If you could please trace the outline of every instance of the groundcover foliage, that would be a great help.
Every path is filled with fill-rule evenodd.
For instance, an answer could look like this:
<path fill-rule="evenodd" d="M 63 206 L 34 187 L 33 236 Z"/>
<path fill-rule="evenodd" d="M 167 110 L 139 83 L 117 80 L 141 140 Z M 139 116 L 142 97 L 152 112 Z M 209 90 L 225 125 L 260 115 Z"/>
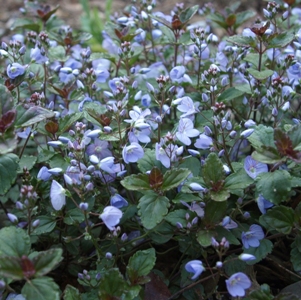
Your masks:
<path fill-rule="evenodd" d="M 168 15 L 161 12 L 154 1 L 135 1 L 124 9 L 124 13 L 108 14 L 112 3 L 107 1 L 106 23 L 82 0 L 86 16 L 82 22 L 88 33 L 72 29 L 55 15 L 58 8 L 27 1 L 20 17 L 13 25 L 11 35 L 2 39 L 0 52 L 1 64 L 0 93 L 0 194 L 2 213 L 0 236 L 0 286 L 3 299 L 232 299 L 300 299 L 299 287 L 301 276 L 301 112 L 301 12 L 299 0 L 267 2 L 261 18 L 251 11 L 237 12 L 240 3 L 233 3 L 222 12 L 215 11 L 212 5 L 186 7 L 180 3 Z"/>

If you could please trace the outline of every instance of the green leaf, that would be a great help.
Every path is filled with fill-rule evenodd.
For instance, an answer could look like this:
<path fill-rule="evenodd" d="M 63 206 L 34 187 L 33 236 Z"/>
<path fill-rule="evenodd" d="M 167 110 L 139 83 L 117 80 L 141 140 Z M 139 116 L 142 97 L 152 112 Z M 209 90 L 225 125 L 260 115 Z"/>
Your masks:
<path fill-rule="evenodd" d="M 262 146 L 261 152 L 254 151 L 252 154 L 252 158 L 260 162 L 268 164 L 273 164 L 281 161 L 282 159 L 278 152 L 275 148 Z"/>
<path fill-rule="evenodd" d="M 149 232 L 149 237 L 154 243 L 159 244 L 165 244 L 173 237 L 175 228 L 171 225 L 168 223 L 163 221 L 154 228 L 152 230 L 150 234 Z"/>
<path fill-rule="evenodd" d="M 48 53 L 48 57 L 53 61 L 65 62 L 65 61 L 70 57 L 66 55 L 66 52 L 64 47 L 60 45 L 57 46 L 49 48 Z"/>
<path fill-rule="evenodd" d="M 286 46 L 292 42 L 295 38 L 295 35 L 291 33 L 285 32 L 280 34 L 279 34 L 271 39 L 268 44 L 267 47 L 267 49 L 274 48 L 282 48 Z"/>
<path fill-rule="evenodd" d="M 32 259 L 32 261 L 34 265 L 36 271 L 35 276 L 38 277 L 42 276 L 48 273 L 58 265 L 63 258 L 62 255 L 62 249 L 58 248 L 54 248 L 56 249 L 51 249 L 46 251 L 40 252 Z"/>
<path fill-rule="evenodd" d="M 248 71 L 255 79 L 260 80 L 264 80 L 268 78 L 273 75 L 274 71 L 272 70 L 266 70 L 260 71 L 253 69 L 249 68 L 250 69 L 247 69 Z"/>
<path fill-rule="evenodd" d="M 19 162 L 19 167 L 18 174 L 23 173 L 23 169 L 25 166 L 27 170 L 31 170 L 35 164 L 37 160 L 37 157 L 35 156 L 31 156 L 23 155 Z"/>
<path fill-rule="evenodd" d="M 2 155 L 13 152 L 17 147 L 18 143 L 18 141 L 16 137 L 15 136 L 9 137 L 11 138 L 2 136 L 0 138 L 0 155 Z"/>
<path fill-rule="evenodd" d="M 8 191 L 15 180 L 17 176 L 17 170 L 19 166 L 18 163 L 18 158 L 15 154 L 9 153 L 10 154 L 0 155 L 0 195 L 3 195 Z"/>
<path fill-rule="evenodd" d="M 249 295 L 246 299 L 247 300 L 272 300 L 276 298 L 271 294 L 270 287 L 266 284 L 262 284 L 264 285 L 261 285 L 259 290 L 257 290 L 251 291 Z M 278 298 L 277 296 L 277 300 L 280 300 Z M 295 299 L 291 299 L 289 300 L 294 300 Z M 288 300 L 290 299 L 286 299 Z"/>
<path fill-rule="evenodd" d="M 131 190 L 138 190 L 136 191 L 143 190 L 151 190 L 149 183 L 149 179 L 147 174 L 134 174 L 136 175 L 131 175 L 124 178 L 121 182 L 121 183 L 126 189 Z"/>
<path fill-rule="evenodd" d="M 153 192 L 147 192 L 139 201 L 138 208 L 138 212 L 141 217 L 141 221 L 143 225 L 146 229 L 151 229 L 153 228 L 164 219 L 162 218 L 167 214 L 169 205 L 169 200 L 166 196 L 161 196 Z"/>
<path fill-rule="evenodd" d="M 291 231 L 294 225 L 294 211 L 292 208 L 279 205 L 281 206 L 276 206 L 271 209 L 269 209 L 267 213 L 261 216 L 260 217 L 260 222 L 262 221 L 269 226 L 268 230 L 276 230 L 281 233 L 285 234 L 289 234 Z"/>
<path fill-rule="evenodd" d="M 284 201 L 288 199 L 291 189 L 290 175 L 287 171 L 283 170 L 277 170 L 274 172 L 270 172 L 260 173 L 256 178 L 256 189 L 258 194 L 262 194 L 264 198 L 275 204 L 279 204 Z"/>
<path fill-rule="evenodd" d="M 253 265 L 257 263 L 263 259 L 270 253 L 271 253 L 273 248 L 273 244 L 270 240 L 264 239 L 260 241 L 260 245 L 257 247 L 250 247 L 249 249 L 245 249 L 244 252 L 245 253 L 251 254 L 255 256 L 256 258 L 255 260 L 247 261 L 246 263 L 249 265 Z"/>
<path fill-rule="evenodd" d="M 168 214 L 165 218 L 165 220 L 174 226 L 176 226 L 178 222 L 182 224 L 183 227 L 186 227 L 187 223 L 186 215 L 187 211 L 188 210 L 182 209 L 177 209 L 179 210 L 175 210 L 169 213 Z"/>
<path fill-rule="evenodd" d="M 217 100 L 220 102 L 227 102 L 234 99 L 239 97 L 245 94 L 243 91 L 239 90 L 238 89 L 234 87 L 231 87 L 227 89 L 219 95 Z"/>
<path fill-rule="evenodd" d="M 259 58 L 259 54 L 257 53 L 248 53 L 243 60 L 248 62 L 252 64 L 254 68 L 258 68 Z"/>
<path fill-rule="evenodd" d="M 229 38 L 228 36 L 227 41 L 230 41 L 229 42 L 239 46 L 244 46 L 249 47 L 256 46 L 257 42 L 257 39 L 250 37 L 239 35 L 235 35 L 230 37 Z"/>
<path fill-rule="evenodd" d="M 225 188 L 233 194 L 240 196 L 242 196 L 244 192 L 244 189 L 253 183 L 253 181 L 247 174 L 243 168 L 241 164 L 241 168 L 236 172 L 229 175 L 225 180 Z"/>
<path fill-rule="evenodd" d="M 22 289 L 22 295 L 27 299 L 52 300 L 59 300 L 60 298 L 60 291 L 59 286 L 55 283 L 53 279 L 49 277 L 42 277 L 40 278 L 36 278 L 32 280 L 26 282 Z"/>
<path fill-rule="evenodd" d="M 0 230 L 0 255 L 14 256 L 18 257 L 22 257 L 22 255 L 28 255 L 31 247 L 30 238 L 26 232 L 22 229 L 11 226 L 9 227 L 5 227 Z"/>
<path fill-rule="evenodd" d="M 188 176 L 191 172 L 190 170 L 186 169 L 174 169 L 169 171 L 168 171 L 164 174 L 163 179 L 163 183 L 161 187 L 162 192 L 163 191 L 167 191 L 171 189 L 180 185 Z"/>
<path fill-rule="evenodd" d="M 40 220 L 39 226 L 35 228 L 32 234 L 39 235 L 51 232 L 53 231 L 56 225 L 56 221 L 55 217 L 45 216 L 39 216 L 39 220 Z"/>
<path fill-rule="evenodd" d="M 301 124 L 299 124 L 294 126 L 287 132 L 287 133 L 292 142 L 293 147 L 296 151 L 296 148 L 300 148 L 298 149 L 301 150 Z"/>
<path fill-rule="evenodd" d="M 59 135 L 60 135 L 66 131 L 72 126 L 80 119 L 83 117 L 83 113 L 72 113 L 74 114 L 66 115 L 64 118 L 60 119 L 59 125 L 59 129 L 57 133 Z"/>
<path fill-rule="evenodd" d="M 99 286 L 99 290 L 100 298 L 98 299 L 112 299 L 112 297 L 120 297 L 125 291 L 126 282 L 125 281 L 122 275 L 117 268 L 112 268 L 102 276 Z"/>
<path fill-rule="evenodd" d="M 153 248 L 149 248 L 151 249 L 137 251 L 129 260 L 129 262 L 127 268 L 127 273 L 129 277 L 131 284 L 137 284 L 138 277 L 142 277 L 148 275 L 155 265 L 156 257 L 155 249 Z"/>
<path fill-rule="evenodd" d="M 211 199 L 215 200 L 213 201 L 221 202 L 225 201 L 230 197 L 230 193 L 229 192 L 227 189 L 220 189 L 222 190 L 215 191 L 211 191 L 209 192 Z"/>
<path fill-rule="evenodd" d="M 205 211 L 204 219 L 203 220 L 207 227 L 211 225 L 214 225 L 221 222 L 226 213 L 227 207 L 227 202 L 223 202 L 209 201 L 206 205 L 204 209 Z"/>
<path fill-rule="evenodd" d="M 75 225 L 80 223 L 84 221 L 85 218 L 84 215 L 83 211 L 78 208 L 73 208 L 75 209 L 68 210 L 64 219 L 64 223 L 68 225 Z"/>
<path fill-rule="evenodd" d="M 290 259 L 293 265 L 293 267 L 296 272 L 300 272 L 301 270 L 301 251 L 298 250 L 298 246 L 295 240 L 291 245 L 292 249 L 290 253 Z"/>
<path fill-rule="evenodd" d="M 236 14 L 236 19 L 235 28 L 237 28 L 251 18 L 253 18 L 256 14 L 257 13 L 253 10 L 248 10 L 246 11 L 241 12 L 237 13 Z"/>
<path fill-rule="evenodd" d="M 80 294 L 77 288 L 74 287 L 68 284 L 67 285 L 64 291 L 63 295 L 63 299 L 66 300 L 81 300 Z"/>
<path fill-rule="evenodd" d="M 32 125 L 40 122 L 46 119 L 54 117 L 54 112 L 46 109 L 40 106 L 32 106 L 26 110 L 23 106 L 19 105 L 18 107 L 17 105 L 17 119 L 15 125 L 17 127 L 28 127 Z"/>
<path fill-rule="evenodd" d="M 20 259 L 16 257 L 10 256 L 0 256 L 0 276 L 6 278 L 13 280 L 20 280 L 24 278 L 23 271 L 20 263 Z"/>
<path fill-rule="evenodd" d="M 212 241 L 212 237 L 216 236 L 215 235 L 215 231 L 211 230 L 200 230 L 199 232 L 198 230 L 196 237 L 198 242 L 202 247 L 206 247 L 211 246 Z"/>
<path fill-rule="evenodd" d="M 240 242 L 234 235 L 230 230 L 228 230 L 221 226 L 216 226 L 215 230 L 217 234 L 217 240 L 221 240 L 224 237 L 228 240 L 230 244 L 234 245 L 238 245 L 242 244 Z"/>
<path fill-rule="evenodd" d="M 156 160 L 155 150 L 147 149 L 146 150 L 143 157 L 144 158 L 139 159 L 137 164 L 139 169 L 142 173 L 146 173 L 146 172 L 151 170 L 154 167 L 156 167 L 162 171 L 162 165 L 160 161 L 158 160 Z"/>
<path fill-rule="evenodd" d="M 181 168 L 185 168 L 189 170 L 190 170 L 194 177 L 196 177 L 200 175 L 201 165 L 200 160 L 194 157 L 188 157 L 183 160 L 180 165 Z"/>
<path fill-rule="evenodd" d="M 210 187 L 214 188 L 216 184 L 218 184 L 222 181 L 224 180 L 225 176 L 223 165 L 221 161 L 218 157 L 216 153 L 210 153 L 206 159 L 203 168 L 203 176 L 205 184 L 209 187 Z"/>
<path fill-rule="evenodd" d="M 11 30 L 13 30 L 18 29 L 18 28 L 31 30 L 36 32 L 40 32 L 41 30 L 41 24 L 35 20 L 35 21 L 32 19 L 20 18 L 16 18 L 14 22 L 12 26 L 11 25 Z"/>
<path fill-rule="evenodd" d="M 192 7 L 186 9 L 180 13 L 179 18 L 182 23 L 186 23 L 187 22 L 195 15 L 199 8 L 199 5 L 196 5 Z"/>

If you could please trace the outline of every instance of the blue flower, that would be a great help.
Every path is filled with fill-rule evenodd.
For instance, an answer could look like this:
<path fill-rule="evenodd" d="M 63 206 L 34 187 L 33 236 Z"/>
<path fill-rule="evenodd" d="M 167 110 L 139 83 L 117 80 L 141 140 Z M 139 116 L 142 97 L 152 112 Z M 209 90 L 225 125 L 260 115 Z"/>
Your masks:
<path fill-rule="evenodd" d="M 186 263 L 185 268 L 187 272 L 192 273 L 194 274 L 192 278 L 191 279 L 193 280 L 197 278 L 197 277 L 201 275 L 201 274 L 205 269 L 205 268 L 202 263 L 202 261 L 198 260 L 193 260 Z"/>
<path fill-rule="evenodd" d="M 266 209 L 270 208 L 275 205 L 274 204 L 267 200 L 260 194 L 257 200 L 257 203 L 258 207 L 262 214 L 266 214 Z"/>
<path fill-rule="evenodd" d="M 124 162 L 127 164 L 131 162 L 136 162 L 141 158 L 144 156 L 144 151 L 143 149 L 138 143 L 134 142 L 129 145 L 130 146 L 125 146 L 123 149 L 122 154 Z"/>
<path fill-rule="evenodd" d="M 248 249 L 250 247 L 258 247 L 260 244 L 260 239 L 261 241 L 264 237 L 264 233 L 261 227 L 261 226 L 254 224 L 252 226 L 251 224 L 249 231 L 245 232 L 242 232 L 242 233 L 241 237 L 244 248 Z"/>
<path fill-rule="evenodd" d="M 226 281 L 226 283 L 227 289 L 231 296 L 234 297 L 238 296 L 241 297 L 245 296 L 245 290 L 251 287 L 251 282 L 248 276 L 241 272 L 239 272 L 234 274 Z"/>
<path fill-rule="evenodd" d="M 30 57 L 32 61 L 38 64 L 42 64 L 48 61 L 48 59 L 46 55 L 45 57 L 45 52 L 41 52 L 41 49 L 37 46 L 34 47 L 36 48 L 31 49 Z"/>
<path fill-rule="evenodd" d="M 190 145 L 191 143 L 190 137 L 195 137 L 199 135 L 199 131 L 196 129 L 194 129 L 194 125 L 192 121 L 190 119 L 186 118 L 181 118 L 179 122 L 178 131 L 176 134 L 176 137 L 185 145 Z"/>
<path fill-rule="evenodd" d="M 264 172 L 268 172 L 268 168 L 267 164 L 262 163 L 255 160 L 250 156 L 247 156 L 244 163 L 244 168 L 246 172 L 251 178 L 255 179 L 258 175 L 259 174 Z"/>
<path fill-rule="evenodd" d="M 89 145 L 86 150 L 86 152 L 90 157 L 90 155 L 94 155 L 100 160 L 104 158 L 112 155 L 111 151 L 108 149 L 109 145 L 108 141 L 103 141 L 97 138 L 95 138 L 94 141 L 94 143 Z"/>
<path fill-rule="evenodd" d="M 173 68 L 170 72 L 170 78 L 172 81 L 173 82 L 181 82 L 183 79 L 183 75 L 184 77 L 185 71 L 186 71 L 184 66 L 177 66 Z"/>
<path fill-rule="evenodd" d="M 24 74 L 26 69 L 26 66 L 23 66 L 18 63 L 13 63 L 7 66 L 7 74 L 10 79 L 15 79 L 15 78 Z"/>
<path fill-rule="evenodd" d="M 213 142 L 212 138 L 204 134 L 200 134 L 199 138 L 196 141 L 194 145 L 196 148 L 201 149 L 208 149 L 212 146 Z"/>
<path fill-rule="evenodd" d="M 118 194 L 116 194 L 110 198 L 110 205 L 120 209 L 121 208 L 127 206 L 128 206 L 128 202 L 120 195 Z"/>
<path fill-rule="evenodd" d="M 119 209 L 113 206 L 106 206 L 104 210 L 100 217 L 109 230 L 114 230 L 114 227 L 119 224 L 120 220 L 122 216 L 122 211 Z"/>
<path fill-rule="evenodd" d="M 53 180 L 51 186 L 50 191 L 50 195 L 51 203 L 54 209 L 57 210 L 57 211 L 62 209 L 62 208 L 66 203 L 66 190 L 55 180 Z"/>

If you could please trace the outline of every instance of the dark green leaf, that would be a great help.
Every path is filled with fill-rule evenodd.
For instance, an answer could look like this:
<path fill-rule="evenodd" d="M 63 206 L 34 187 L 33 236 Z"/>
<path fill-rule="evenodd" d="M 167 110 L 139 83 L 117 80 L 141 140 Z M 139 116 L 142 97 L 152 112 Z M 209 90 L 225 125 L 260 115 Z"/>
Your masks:
<path fill-rule="evenodd" d="M 257 39 L 253 39 L 255 38 L 240 35 L 236 35 L 234 36 L 229 37 L 228 36 L 227 41 L 230 41 L 229 42 L 239 46 L 244 46 L 249 47 L 253 45 L 255 46 L 257 43 Z"/>
<path fill-rule="evenodd" d="M 48 273 L 58 265 L 63 258 L 62 257 L 62 249 L 58 248 L 54 249 L 51 249 L 46 251 L 40 252 L 34 257 L 32 261 L 34 265 L 36 271 L 35 276 L 39 277 L 44 275 Z"/>
<path fill-rule="evenodd" d="M 163 183 L 161 187 L 162 192 L 163 191 L 167 191 L 180 185 L 188 176 L 191 172 L 190 170 L 186 169 L 174 169 L 166 172 L 163 177 Z"/>
<path fill-rule="evenodd" d="M 17 170 L 19 166 L 18 163 L 18 158 L 15 154 L 9 153 L 10 154 L 0 155 L 0 195 L 4 194 L 8 191 L 12 184 L 15 180 L 17 176 Z"/>
<path fill-rule="evenodd" d="M 153 228 L 164 219 L 162 218 L 167 214 L 169 205 L 169 199 L 164 196 L 161 196 L 153 192 L 147 192 L 139 201 L 138 208 L 138 212 L 141 217 L 141 221 L 144 227 L 148 229 L 152 229 Z"/>
<path fill-rule="evenodd" d="M 235 28 L 237 28 L 247 21 L 248 20 L 252 18 L 256 15 L 256 12 L 253 10 L 246 10 L 248 11 L 244 11 L 242 12 L 236 13 L 236 19 Z"/>
<path fill-rule="evenodd" d="M 280 205 L 268 210 L 268 212 L 260 217 L 259 221 L 263 220 L 263 222 L 269 226 L 268 230 L 276 230 L 281 233 L 285 234 L 289 234 L 291 231 L 293 227 L 294 223 L 294 210 L 291 208 Z"/>
<path fill-rule="evenodd" d="M 189 158 L 184 158 L 186 159 L 182 161 L 180 165 L 181 168 L 185 168 L 191 171 L 192 174 L 196 177 L 200 175 L 201 165 L 200 160 L 194 157 L 187 157 Z"/>
<path fill-rule="evenodd" d="M 176 226 L 178 222 L 181 223 L 184 228 L 186 227 L 187 223 L 186 215 L 187 211 L 188 210 L 183 209 L 179 209 L 171 212 L 165 217 L 166 222 L 167 221 L 174 226 Z"/>
<path fill-rule="evenodd" d="M 301 270 L 301 251 L 298 250 L 298 246 L 295 241 L 291 244 L 292 249 L 290 253 L 291 256 L 290 259 L 293 265 L 293 267 L 296 272 L 300 272 Z"/>
<path fill-rule="evenodd" d="M 204 181 L 207 186 L 212 188 L 214 189 L 216 184 L 218 184 L 222 181 L 223 181 L 225 177 L 225 173 L 222 162 L 221 161 L 218 157 L 216 153 L 210 153 L 206 159 L 203 168 L 203 175 Z M 223 185 L 221 185 L 220 188 L 221 189 Z"/>
<path fill-rule="evenodd" d="M 215 231 L 213 230 L 200 230 L 199 232 L 198 230 L 196 237 L 198 242 L 202 247 L 206 247 L 211 246 L 212 241 L 212 237 L 216 236 L 215 235 Z"/>
<path fill-rule="evenodd" d="M 291 188 L 290 175 L 287 171 L 281 170 L 277 170 L 274 172 L 270 172 L 260 173 L 256 178 L 256 189 L 258 193 L 263 195 L 264 198 L 275 204 L 279 204 L 284 201 L 286 201 L 289 196 Z"/>
<path fill-rule="evenodd" d="M 84 221 L 85 217 L 84 218 L 84 213 L 78 208 L 73 208 L 75 209 L 68 210 L 64 219 L 64 223 L 70 225 L 75 225 L 80 223 Z"/>
<path fill-rule="evenodd" d="M 59 286 L 55 283 L 53 279 L 49 277 L 40 277 L 26 282 L 22 289 L 22 295 L 27 299 L 51 300 L 59 300 L 60 298 L 60 293 Z"/>
<path fill-rule="evenodd" d="M 143 157 L 140 159 L 139 160 L 137 164 L 139 169 L 142 173 L 146 173 L 146 172 L 151 170 L 154 167 L 156 167 L 162 170 L 162 163 L 161 165 L 160 161 L 156 160 L 155 150 L 147 149 L 146 150 Z"/>
<path fill-rule="evenodd" d="M 112 297 L 120 297 L 125 291 L 126 282 L 125 281 L 122 275 L 117 268 L 114 269 L 112 268 L 102 276 L 99 286 L 99 289 L 100 299 L 112 299 Z"/>
<path fill-rule="evenodd" d="M 11 30 L 13 30 L 18 29 L 18 28 L 31 30 L 36 32 L 40 32 L 41 30 L 41 24 L 35 20 L 31 19 L 20 18 L 16 18 L 12 26 L 11 25 Z"/>
<path fill-rule="evenodd" d="M 64 47 L 60 45 L 59 45 L 55 47 L 50 47 L 48 51 L 48 55 L 51 60 L 54 61 L 64 62 L 70 57 L 66 55 L 66 51 Z"/>
<path fill-rule="evenodd" d="M 229 175 L 225 180 L 225 188 L 233 194 L 240 196 L 242 196 L 244 192 L 244 189 L 253 183 L 253 181 L 246 173 L 242 166 L 241 167 L 241 168 L 236 172 Z"/>
<path fill-rule="evenodd" d="M 58 133 L 56 134 L 60 135 L 65 132 L 72 126 L 80 119 L 83 117 L 83 113 L 76 113 L 68 115 L 67 115 L 62 119 L 60 120 Z"/>
<path fill-rule="evenodd" d="M 250 247 L 249 249 L 245 249 L 244 252 L 245 253 L 251 254 L 255 256 L 256 258 L 255 260 L 247 261 L 246 263 L 250 265 L 256 264 L 257 263 L 263 259 L 270 253 L 271 253 L 273 248 L 273 244 L 270 240 L 264 239 L 260 241 L 260 245 L 257 247 Z"/>
<path fill-rule="evenodd" d="M 2 136 L 0 138 L 0 155 L 4 155 L 12 152 L 17 148 L 18 142 L 17 138 L 14 136 L 10 137 L 6 137 Z"/>
<path fill-rule="evenodd" d="M 31 170 L 35 164 L 37 159 L 37 157 L 35 156 L 31 156 L 23 155 L 19 162 L 19 168 L 18 173 L 23 173 L 23 169 L 25 166 L 27 170 Z"/>
<path fill-rule="evenodd" d="M 156 258 L 155 249 L 153 248 L 149 248 L 151 249 L 137 251 L 130 259 L 127 268 L 127 273 L 129 277 L 131 284 L 135 284 L 138 278 L 144 276 L 148 275 L 153 268 L 155 264 Z"/>
<path fill-rule="evenodd" d="M 40 216 L 39 219 L 40 221 L 39 226 L 34 229 L 33 234 L 34 234 L 38 235 L 47 233 L 52 232 L 56 225 L 56 220 L 54 217 L 46 216 Z"/>
<path fill-rule="evenodd" d="M 273 48 L 282 48 L 286 46 L 292 42 L 295 38 L 295 35 L 291 33 L 284 32 L 284 33 L 279 34 L 272 38 L 272 40 L 270 40 L 267 46 L 268 49 Z"/>
<path fill-rule="evenodd" d="M 63 299 L 66 300 L 81 300 L 80 294 L 77 288 L 74 287 L 68 284 L 67 285 L 64 291 Z"/>
<path fill-rule="evenodd" d="M 209 201 L 210 202 L 206 203 L 205 210 L 205 215 L 203 219 L 208 228 L 208 225 L 213 225 L 221 222 L 226 213 L 227 207 L 227 202 L 223 202 Z"/>
<path fill-rule="evenodd" d="M 217 240 L 221 240 L 224 237 L 229 241 L 230 245 L 238 245 L 242 244 L 240 242 L 234 235 L 231 231 L 232 230 L 228 230 L 221 226 L 217 226 L 215 229 L 215 230 L 217 234 Z"/>
<path fill-rule="evenodd" d="M 149 180 L 148 175 L 144 174 L 139 174 L 135 175 L 131 175 L 124 178 L 121 182 L 121 183 L 126 189 L 131 190 L 151 190 L 149 183 Z"/>
<path fill-rule="evenodd" d="M 209 192 L 211 199 L 215 200 L 213 201 L 221 202 L 226 201 L 230 196 L 230 192 L 226 189 L 220 189 L 217 191 L 211 191 Z"/>
<path fill-rule="evenodd" d="M 31 247 L 30 238 L 26 232 L 22 229 L 11 226 L 9 227 L 5 227 L 0 230 L 0 255 L 14 256 L 18 257 L 22 257 L 22 255 L 28 255 Z"/>
<path fill-rule="evenodd" d="M 40 122 L 48 118 L 50 118 L 54 117 L 54 112 L 46 109 L 40 106 L 31 106 L 30 108 L 26 109 L 22 106 L 20 104 L 17 108 L 17 119 L 15 123 L 16 128 L 17 127 L 28 127 L 32 125 Z"/>
<path fill-rule="evenodd" d="M 8 278 L 14 280 L 20 280 L 24 278 L 23 271 L 20 263 L 20 259 L 18 257 L 8 256 L 0 256 L 0 276 L 6 278 Z"/>

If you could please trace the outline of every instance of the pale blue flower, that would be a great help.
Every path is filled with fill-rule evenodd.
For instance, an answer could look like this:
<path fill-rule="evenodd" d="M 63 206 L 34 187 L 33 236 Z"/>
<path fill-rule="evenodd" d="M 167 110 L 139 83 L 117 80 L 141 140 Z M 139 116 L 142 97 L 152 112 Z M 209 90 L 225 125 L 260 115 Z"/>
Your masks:
<path fill-rule="evenodd" d="M 226 280 L 226 284 L 228 292 L 229 292 L 232 297 L 241 297 L 245 296 L 245 290 L 251 287 L 251 282 L 248 276 L 241 272 L 239 272 L 234 274 L 230 277 L 230 278 Z"/>
<path fill-rule="evenodd" d="M 191 279 L 193 280 L 200 276 L 203 271 L 205 271 L 205 267 L 203 266 L 202 261 L 198 260 L 193 260 L 186 263 L 185 268 L 187 272 L 192 273 L 194 274 L 192 278 Z"/>
<path fill-rule="evenodd" d="M 127 164 L 131 162 L 133 163 L 138 161 L 138 160 L 144 156 L 144 151 L 143 149 L 138 143 L 134 142 L 129 145 L 130 146 L 125 146 L 123 149 L 122 154 L 124 162 Z"/>
<path fill-rule="evenodd" d="M 31 49 L 30 57 L 33 62 L 39 64 L 43 64 L 48 61 L 48 57 L 45 54 L 45 49 L 42 53 L 41 50 L 36 44 L 35 48 Z"/>
<path fill-rule="evenodd" d="M 101 160 L 102 159 L 109 156 L 112 156 L 112 152 L 107 148 L 109 148 L 109 144 L 108 141 L 104 141 L 97 138 L 95 138 L 94 141 L 94 143 L 89 145 L 86 149 L 86 153 L 90 156 L 90 155 L 94 155 L 99 159 Z M 89 137 L 89 134 L 88 135 Z"/>
<path fill-rule="evenodd" d="M 55 180 L 53 180 L 51 185 L 50 192 L 50 197 L 51 203 L 54 209 L 57 210 L 57 211 L 62 209 L 62 208 L 66 203 L 66 190 Z"/>
<path fill-rule="evenodd" d="M 113 206 L 106 206 L 104 210 L 100 217 L 109 230 L 114 230 L 115 226 L 119 224 L 120 220 L 122 217 L 122 211 L 119 209 Z"/>
<path fill-rule="evenodd" d="M 260 194 L 258 198 L 257 199 L 257 203 L 258 207 L 262 214 L 266 214 L 266 209 L 270 208 L 275 205 L 274 204 L 267 200 Z"/>
<path fill-rule="evenodd" d="M 121 208 L 128 206 L 128 204 L 127 200 L 120 195 L 118 194 L 116 194 L 110 198 L 110 205 L 116 207 L 120 209 Z"/>
<path fill-rule="evenodd" d="M 208 149 L 213 145 L 213 141 L 212 138 L 204 134 L 200 134 L 199 138 L 196 141 L 194 145 L 196 148 L 201 149 Z"/>
<path fill-rule="evenodd" d="M 179 147 L 173 144 L 164 145 L 164 140 L 162 139 L 160 143 L 156 143 L 155 149 L 156 151 L 156 159 L 160 161 L 163 165 L 164 167 L 169 168 L 170 168 L 171 162 L 175 161 L 177 159 L 176 156 L 176 151 L 178 148 Z"/>
<path fill-rule="evenodd" d="M 267 164 L 262 163 L 255 160 L 250 156 L 247 156 L 245 159 L 244 164 L 244 168 L 246 172 L 251 178 L 255 179 L 259 174 L 264 172 L 268 172 L 268 168 Z"/>
<path fill-rule="evenodd" d="M 13 63 L 7 66 L 7 76 L 11 79 L 15 79 L 15 78 L 24 74 L 26 69 L 26 66 L 23 66 L 18 63 Z"/>
<path fill-rule="evenodd" d="M 248 249 L 250 247 L 258 247 L 260 244 L 260 239 L 261 241 L 264 237 L 264 233 L 261 227 L 261 226 L 254 224 L 250 226 L 250 230 L 246 232 L 242 232 L 242 233 L 241 237 L 244 248 Z"/>
<path fill-rule="evenodd" d="M 179 140 L 181 142 L 186 145 L 190 145 L 191 143 L 190 137 L 195 137 L 199 135 L 199 131 L 196 129 L 194 129 L 194 125 L 192 121 L 190 119 L 186 118 L 181 118 L 179 122 L 178 130 L 176 134 L 176 136 Z"/>

